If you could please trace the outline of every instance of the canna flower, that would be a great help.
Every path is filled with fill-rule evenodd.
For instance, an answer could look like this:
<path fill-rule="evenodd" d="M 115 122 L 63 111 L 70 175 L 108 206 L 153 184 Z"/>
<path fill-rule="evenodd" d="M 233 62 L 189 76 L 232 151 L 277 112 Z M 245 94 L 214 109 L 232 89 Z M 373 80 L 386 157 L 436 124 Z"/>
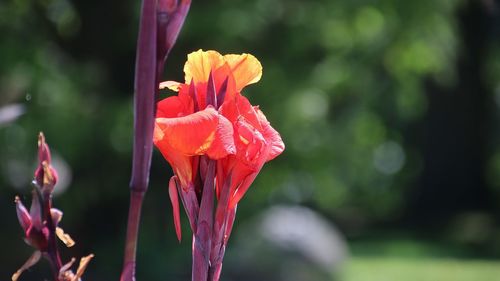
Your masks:
<path fill-rule="evenodd" d="M 249 54 L 223 56 L 215 51 L 204 51 L 200 50 L 188 55 L 188 59 L 184 67 L 185 83 L 169 81 L 161 83 L 160 87 L 178 91 L 178 95 L 169 97 L 159 102 L 155 124 L 154 143 L 173 168 L 176 177 L 171 181 L 170 188 L 175 189 L 174 181 L 178 181 L 182 191 L 188 192 L 194 189 L 200 165 L 198 156 L 205 155 L 210 159 L 217 160 L 217 191 L 218 197 L 225 181 L 232 175 L 230 204 L 233 208 L 244 194 L 262 167 L 264 163 L 274 158 L 284 150 L 284 145 L 278 132 L 274 130 L 258 107 L 252 106 L 246 98 L 239 93 L 247 85 L 258 82 L 262 75 L 262 66 L 256 58 Z"/>
<path fill-rule="evenodd" d="M 172 204 L 176 231 L 179 241 L 181 236 L 178 194 L 185 208 L 194 234 L 195 243 L 193 247 L 193 272 L 202 270 L 195 264 L 197 259 L 210 258 L 208 275 L 209 280 L 218 280 L 226 243 L 231 231 L 237 205 L 248 189 L 265 163 L 273 159 L 283 152 L 284 144 L 279 134 L 270 124 L 258 106 L 252 106 L 246 97 L 240 93 L 247 85 L 258 82 L 262 75 L 262 67 L 259 61 L 251 54 L 233 55 L 222 55 L 215 51 L 205 51 L 199 50 L 190 54 L 184 67 L 185 83 L 167 81 L 160 84 L 160 88 L 168 88 L 179 93 L 158 102 L 153 142 L 172 167 L 174 174 L 169 183 L 169 194 Z M 214 193 L 217 200 L 217 204 L 214 215 L 210 198 L 204 199 Z M 205 275 L 193 275 L 193 280 L 206 280 Z M 194 254 L 198 248 L 205 252 L 201 255 Z M 197 229 L 201 224 L 202 230 Z"/>

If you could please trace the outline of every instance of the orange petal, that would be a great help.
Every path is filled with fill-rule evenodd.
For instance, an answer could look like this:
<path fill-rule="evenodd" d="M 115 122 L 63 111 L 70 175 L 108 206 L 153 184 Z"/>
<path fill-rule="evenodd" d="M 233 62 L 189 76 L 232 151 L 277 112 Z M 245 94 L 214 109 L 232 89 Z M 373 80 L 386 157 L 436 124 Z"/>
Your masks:
<path fill-rule="evenodd" d="M 191 81 L 193 78 L 196 83 L 207 82 L 210 71 L 217 68 L 221 66 L 224 62 L 223 58 L 221 54 L 215 51 L 206 51 L 200 50 L 189 54 L 187 61 L 184 67 L 185 79 L 186 82 Z"/>
<path fill-rule="evenodd" d="M 180 218 L 179 203 L 177 191 L 176 180 L 176 176 L 172 176 L 169 182 L 169 196 L 172 204 L 173 212 L 173 217 L 176 234 L 179 242 L 181 241 L 181 229 Z"/>
<path fill-rule="evenodd" d="M 201 155 L 208 149 L 215 138 L 215 133 L 218 123 L 219 116 L 217 111 L 210 107 L 209 108 L 183 117 L 171 118 L 156 118 L 156 124 L 158 128 L 164 136 L 161 141 L 168 143 L 171 148 L 187 156 L 197 155 Z"/>
<path fill-rule="evenodd" d="M 238 92 L 247 85 L 258 82 L 261 78 L 262 74 L 262 66 L 256 57 L 250 54 L 244 54 L 238 55 L 234 54 L 230 54 L 223 57 L 224 61 L 227 62 L 230 67 L 236 82 L 236 88 Z"/>
<path fill-rule="evenodd" d="M 168 161 L 172 168 L 174 172 L 179 178 L 180 184 L 183 188 L 187 188 L 190 182 L 192 182 L 193 178 L 192 163 L 191 159 L 192 157 L 184 155 L 171 147 L 168 141 L 169 136 L 165 135 L 163 131 L 161 130 L 159 125 L 155 121 L 155 125 L 153 137 L 153 141 L 155 145 L 159 150 L 162 154 L 164 158 Z"/>

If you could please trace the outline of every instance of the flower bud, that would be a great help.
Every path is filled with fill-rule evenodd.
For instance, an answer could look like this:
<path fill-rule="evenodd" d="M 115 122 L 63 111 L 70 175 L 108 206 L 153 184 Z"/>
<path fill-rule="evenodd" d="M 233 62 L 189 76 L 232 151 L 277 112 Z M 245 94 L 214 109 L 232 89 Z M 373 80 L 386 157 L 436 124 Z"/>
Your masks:
<path fill-rule="evenodd" d="M 49 147 L 45 141 L 45 137 L 41 131 L 38 138 L 38 166 L 35 172 L 35 177 L 34 181 L 37 186 L 42 189 L 43 193 L 51 193 L 54 187 L 57 182 L 58 176 L 56 171 L 51 165 L 51 155 Z"/>

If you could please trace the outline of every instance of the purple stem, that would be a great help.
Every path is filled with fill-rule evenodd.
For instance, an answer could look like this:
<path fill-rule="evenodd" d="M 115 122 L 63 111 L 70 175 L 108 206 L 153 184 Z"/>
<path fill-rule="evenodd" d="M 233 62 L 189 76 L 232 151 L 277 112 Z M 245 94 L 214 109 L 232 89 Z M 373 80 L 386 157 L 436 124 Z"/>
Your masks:
<path fill-rule="evenodd" d="M 56 232 L 56 227 L 52 218 L 51 212 L 52 204 L 52 195 L 48 192 L 44 192 L 41 196 L 37 196 L 41 201 L 43 208 L 43 216 L 46 222 L 49 231 L 48 240 L 47 251 L 45 254 L 45 256 L 48 260 L 51 266 L 53 276 L 55 281 L 59 280 L 59 272 L 62 266 L 61 260 L 57 245 Z"/>
<path fill-rule="evenodd" d="M 210 269 L 210 277 L 209 281 L 218 281 L 220 278 L 221 271 L 222 267 L 222 263 L 225 252 L 226 246 L 234 224 L 235 217 L 236 211 L 236 206 L 232 209 L 226 210 L 225 219 L 224 226 L 225 224 L 224 231 L 223 244 L 221 245 L 219 255 L 220 259 L 214 263 Z"/>
<path fill-rule="evenodd" d="M 137 246 L 137 240 L 143 199 L 145 192 L 137 192 L 132 190 L 131 192 L 130 205 L 128 217 L 127 234 L 127 238 L 125 248 L 125 259 L 121 277 L 120 281 L 128 281 L 135 280 L 135 271 L 136 263 L 135 259 Z"/>
<path fill-rule="evenodd" d="M 215 171 L 215 166 L 216 162 L 213 160 L 209 160 L 203 188 L 199 214 L 198 219 L 198 223 L 195 234 L 193 237 L 193 254 L 192 277 L 192 281 L 207 281 L 209 266 L 213 221 L 214 197 Z"/>
<path fill-rule="evenodd" d="M 225 242 L 224 244 L 225 237 L 227 216 L 231 185 L 231 175 L 225 182 L 222 188 L 218 202 L 215 215 L 215 220 L 213 229 L 212 248 L 210 258 L 210 262 L 211 266 L 209 272 L 209 281 L 218 281 L 218 275 L 216 274 L 216 270 L 221 268 L 224 255 L 225 251 Z"/>
<path fill-rule="evenodd" d="M 140 23 L 137 48 L 135 75 L 134 120 L 134 137 L 133 152 L 132 175 L 130 183 L 131 196 L 129 210 L 124 258 L 124 264 L 120 281 L 135 281 L 135 271 L 137 242 L 141 211 L 143 199 L 148 187 L 149 175 L 153 145 L 154 120 L 156 111 L 156 101 L 159 80 L 162 76 L 164 64 L 167 56 L 174 44 L 182 26 L 190 6 L 191 0 L 142 0 Z"/>
<path fill-rule="evenodd" d="M 135 272 L 137 241 L 141 210 L 143 198 L 148 186 L 149 174 L 153 145 L 152 141 L 153 137 L 155 109 L 155 94 L 157 90 L 157 35 L 156 0 L 143 0 L 141 10 L 141 15 L 137 47 L 137 51 L 135 75 L 134 123 L 134 139 L 133 152 L 132 175 L 130 185 L 131 192 L 124 258 L 124 264 L 121 277 L 121 281 L 131 281 L 135 280 Z"/>

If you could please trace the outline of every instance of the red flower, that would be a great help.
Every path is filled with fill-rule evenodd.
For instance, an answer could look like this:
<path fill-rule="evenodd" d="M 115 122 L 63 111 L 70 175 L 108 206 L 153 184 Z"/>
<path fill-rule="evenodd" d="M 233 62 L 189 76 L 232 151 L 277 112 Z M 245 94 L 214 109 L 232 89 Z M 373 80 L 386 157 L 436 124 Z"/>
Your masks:
<path fill-rule="evenodd" d="M 177 96 L 169 97 L 159 102 L 155 127 L 154 140 L 155 144 L 172 167 L 182 189 L 187 192 L 194 187 L 199 167 L 199 155 L 206 155 L 209 159 L 219 160 L 217 167 L 217 194 L 219 195 L 222 187 L 228 176 L 232 175 L 230 206 L 234 207 L 244 194 L 264 164 L 278 155 L 284 150 L 284 145 L 278 132 L 273 129 L 262 112 L 239 93 L 247 85 L 259 81 L 262 74 L 261 63 L 250 54 L 221 56 L 217 51 L 199 51 L 188 54 L 188 59 L 184 67 L 186 84 L 171 81 L 163 82 L 160 87 L 166 87 L 179 92 Z"/>
<path fill-rule="evenodd" d="M 206 237 L 205 226 L 209 225 L 211 238 L 211 256 L 209 251 L 211 270 L 209 277 L 217 281 L 226 242 L 232 227 L 236 205 L 243 196 L 265 163 L 271 160 L 284 151 L 284 144 L 278 132 L 273 129 L 258 106 L 253 106 L 240 92 L 246 86 L 260 80 L 262 73 L 261 64 L 255 57 L 249 54 L 223 56 L 217 52 L 200 50 L 189 55 L 184 68 L 186 84 L 170 81 L 161 83 L 160 87 L 178 91 L 178 95 L 169 97 L 159 102 L 155 124 L 154 143 L 172 167 L 175 175 L 169 182 L 169 193 L 174 211 L 174 221 L 178 238 L 180 239 L 179 205 L 177 195 L 179 193 L 189 218 L 194 235 Z M 201 200 L 205 195 L 212 196 L 212 192 L 205 192 L 206 188 L 215 188 L 218 201 L 213 228 L 211 220 L 213 205 L 202 204 L 211 200 Z M 203 220 L 203 230 L 197 233 L 196 229 Z M 206 249 L 204 243 L 200 248 Z M 202 275 L 201 280 L 207 279 Z"/>

